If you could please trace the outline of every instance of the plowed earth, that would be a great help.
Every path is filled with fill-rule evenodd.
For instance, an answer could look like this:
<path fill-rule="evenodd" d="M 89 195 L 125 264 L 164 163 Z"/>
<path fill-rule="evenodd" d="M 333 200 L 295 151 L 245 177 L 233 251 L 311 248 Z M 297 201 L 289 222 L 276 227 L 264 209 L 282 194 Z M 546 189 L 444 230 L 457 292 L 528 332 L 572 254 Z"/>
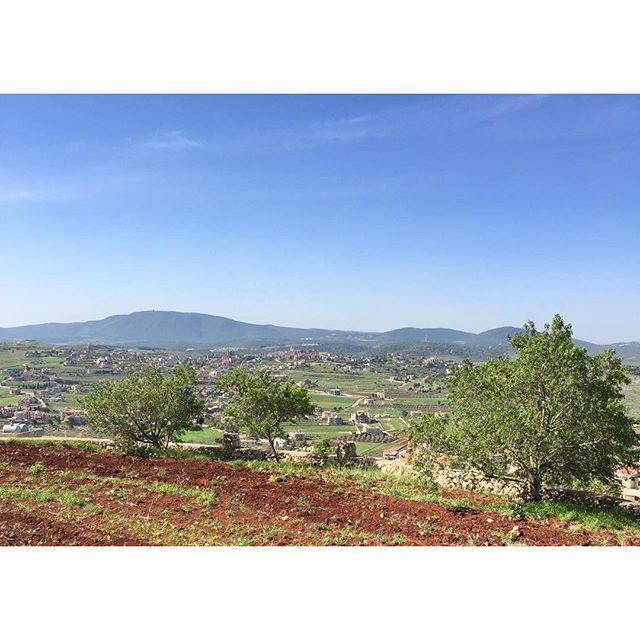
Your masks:
<path fill-rule="evenodd" d="M 342 481 L 324 480 L 319 473 L 301 471 L 299 475 L 280 475 L 222 462 L 169 458 L 139 458 L 106 451 L 95 451 L 48 444 L 24 444 L 9 441 L 0 443 L 0 546 L 38 545 L 47 546 L 250 545 L 254 546 L 315 545 L 421 545 L 430 546 L 475 545 L 493 546 L 513 543 L 531 545 L 584 545 L 619 544 L 615 531 L 583 529 L 555 519 L 515 521 L 495 513 L 471 509 L 453 510 L 434 504 L 390 496 L 353 486 L 346 476 Z M 640 537 L 626 537 L 627 544 L 640 544 Z"/>

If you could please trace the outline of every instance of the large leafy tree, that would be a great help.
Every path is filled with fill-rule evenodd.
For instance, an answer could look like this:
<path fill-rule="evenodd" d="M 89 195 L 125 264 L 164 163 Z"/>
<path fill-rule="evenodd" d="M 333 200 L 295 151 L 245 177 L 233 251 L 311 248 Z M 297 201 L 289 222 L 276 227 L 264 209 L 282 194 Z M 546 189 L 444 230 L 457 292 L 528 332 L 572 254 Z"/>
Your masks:
<path fill-rule="evenodd" d="M 510 477 L 522 483 L 524 497 L 533 500 L 541 499 L 544 484 L 598 479 L 611 482 L 616 465 L 629 461 L 630 449 L 638 442 L 623 404 L 622 386 L 628 381 L 621 362 L 611 349 L 593 357 L 572 342 L 572 328 L 557 314 L 552 323 L 539 332 L 533 323 L 528 323 L 521 334 L 510 339 L 516 357 L 495 359 L 478 365 L 465 361 L 454 375 L 449 397 L 452 413 L 448 416 L 430 416 L 413 425 L 412 433 L 415 447 L 424 453 L 445 452 L 453 454 L 471 466 L 489 475 Z"/>
<path fill-rule="evenodd" d="M 252 372 L 240 367 L 221 375 L 216 384 L 219 388 L 230 393 L 232 397 L 225 411 L 225 417 L 231 420 L 242 430 L 267 440 L 275 458 L 278 462 L 280 457 L 275 446 L 275 439 L 287 437 L 282 424 L 310 415 L 315 409 L 308 390 L 297 386 L 291 381 L 281 382 L 274 379 L 270 372 L 263 370 Z"/>
<path fill-rule="evenodd" d="M 166 448 L 172 442 L 179 442 L 185 431 L 202 429 L 205 402 L 198 391 L 195 373 L 191 365 L 183 365 L 175 368 L 170 375 L 164 377 L 159 367 L 149 366 L 138 372 L 131 372 L 123 380 L 107 381 L 97 384 L 83 402 L 83 406 L 87 411 L 89 424 L 98 431 L 110 435 L 119 446 L 128 448 L 142 442 L 160 448 Z"/>

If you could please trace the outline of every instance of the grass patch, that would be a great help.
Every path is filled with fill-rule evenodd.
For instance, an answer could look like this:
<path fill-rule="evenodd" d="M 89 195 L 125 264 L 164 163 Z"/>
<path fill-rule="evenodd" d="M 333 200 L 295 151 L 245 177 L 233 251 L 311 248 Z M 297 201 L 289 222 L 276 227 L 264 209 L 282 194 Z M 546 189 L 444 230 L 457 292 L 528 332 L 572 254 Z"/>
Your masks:
<path fill-rule="evenodd" d="M 599 507 L 571 504 L 563 502 L 545 502 L 511 505 L 493 505 L 491 509 L 509 517 L 517 517 L 533 519 L 542 519 L 554 517 L 564 522 L 574 522 L 592 530 L 602 528 L 621 531 L 620 530 L 628 529 L 640 534 L 640 519 L 622 508 L 610 507 Z"/>
<path fill-rule="evenodd" d="M 102 485 L 114 485 L 109 492 L 114 499 L 122 500 L 128 498 L 131 492 L 131 488 L 136 487 L 155 493 L 181 496 L 194 499 L 204 506 L 215 506 L 219 503 L 217 495 L 214 489 L 202 489 L 158 481 L 146 481 L 133 478 L 126 478 L 104 477 L 86 472 L 65 470 L 58 473 L 61 477 L 69 479 L 73 478 L 88 481 L 96 482 Z"/>
<path fill-rule="evenodd" d="M 77 440 L 50 440 L 45 437 L 44 438 L 24 439 L 20 439 L 20 444 L 26 446 L 50 447 L 63 448 L 70 448 L 86 450 L 94 452 L 105 452 L 105 447 L 96 442 Z"/>
<path fill-rule="evenodd" d="M 89 502 L 72 491 L 53 489 L 36 489 L 16 487 L 0 487 L 0 498 L 8 498 L 18 500 L 30 500 L 38 502 L 57 502 L 68 506 L 79 507 L 85 507 Z"/>
<path fill-rule="evenodd" d="M 41 474 L 45 472 L 46 468 L 43 462 L 39 461 L 38 461 L 29 468 L 29 474 L 34 475 L 36 475 Z"/>
<path fill-rule="evenodd" d="M 219 440 L 224 433 L 220 430 L 207 428 L 200 431 L 189 431 L 184 434 L 183 439 L 184 443 L 193 443 L 202 444 L 217 445 Z"/>

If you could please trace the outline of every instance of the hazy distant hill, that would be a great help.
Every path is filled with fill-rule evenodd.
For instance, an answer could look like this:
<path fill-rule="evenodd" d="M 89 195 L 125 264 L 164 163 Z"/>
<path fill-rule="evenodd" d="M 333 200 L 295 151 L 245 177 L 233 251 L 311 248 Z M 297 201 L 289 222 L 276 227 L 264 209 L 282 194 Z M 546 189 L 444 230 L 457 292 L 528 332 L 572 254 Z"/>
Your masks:
<path fill-rule="evenodd" d="M 256 325 L 237 321 L 222 317 L 203 314 L 154 311 L 145 311 L 126 315 L 113 316 L 102 320 L 66 324 L 52 323 L 5 329 L 0 329 L 0 340 L 34 340 L 56 344 L 70 344 L 95 343 L 118 346 L 155 346 L 159 347 L 190 346 L 264 346 L 317 341 L 353 341 L 374 339 L 375 334 L 340 332 L 317 329 L 301 329 L 280 327 L 272 325 Z"/>
<path fill-rule="evenodd" d="M 475 352 L 501 352 L 508 348 L 508 337 L 522 330 L 515 327 L 503 327 L 477 334 L 445 328 L 404 328 L 382 333 L 337 331 L 318 329 L 303 329 L 245 323 L 222 317 L 203 314 L 154 311 L 145 311 L 126 315 L 113 316 L 99 321 L 59 324 L 55 323 L 0 329 L 0 341 L 33 340 L 55 344 L 101 344 L 117 346 L 180 348 L 192 347 L 197 348 L 225 346 L 236 347 L 260 347 L 294 345 L 330 345 L 334 348 L 341 345 L 350 350 L 377 350 L 388 346 L 462 355 Z M 621 356 L 634 360 L 640 360 L 640 342 L 614 344 Z M 585 342 L 576 341 L 595 353 L 604 347 Z"/>
<path fill-rule="evenodd" d="M 444 328 L 433 328 L 429 329 L 411 328 L 403 328 L 380 334 L 380 338 L 395 342 L 427 342 L 445 344 L 455 344 L 453 343 L 465 344 L 473 341 L 476 336 L 475 334 L 461 331 Z"/>

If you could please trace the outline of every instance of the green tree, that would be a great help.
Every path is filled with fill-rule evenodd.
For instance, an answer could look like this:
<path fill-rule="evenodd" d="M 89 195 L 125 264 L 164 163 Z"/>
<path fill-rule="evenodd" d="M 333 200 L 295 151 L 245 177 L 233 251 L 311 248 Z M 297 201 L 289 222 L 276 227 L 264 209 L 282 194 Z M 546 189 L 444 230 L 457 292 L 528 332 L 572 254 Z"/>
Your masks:
<path fill-rule="evenodd" d="M 521 333 L 510 339 L 516 356 L 511 359 L 501 358 L 477 365 L 465 361 L 453 376 L 449 397 L 452 413 L 448 416 L 427 416 L 411 426 L 413 447 L 425 456 L 443 452 L 458 456 L 464 462 L 488 475 L 509 477 L 522 483 L 523 495 L 530 500 L 540 501 L 544 484 L 599 479 L 609 483 L 613 480 L 615 467 L 630 460 L 630 449 L 638 442 L 624 407 L 622 388 L 629 381 L 619 360 L 611 349 L 590 357 L 585 349 L 575 346 L 572 339 L 572 328 L 557 314 L 552 323 L 539 332 L 531 321 Z"/>
<path fill-rule="evenodd" d="M 281 460 L 274 443 L 276 438 L 285 438 L 286 434 L 282 425 L 287 422 L 310 415 L 315 409 L 308 390 L 297 386 L 292 381 L 282 382 L 275 380 L 267 370 L 251 372 L 241 367 L 224 374 L 218 379 L 217 386 L 233 395 L 224 413 L 225 417 L 231 419 L 240 429 L 267 440 L 276 460 Z"/>
<path fill-rule="evenodd" d="M 185 431 L 202 429 L 205 402 L 198 391 L 195 373 L 191 365 L 183 365 L 175 368 L 169 376 L 163 376 L 159 367 L 149 366 L 138 372 L 131 372 L 122 380 L 102 382 L 94 386 L 92 392 L 82 401 L 82 405 L 87 411 L 89 425 L 97 431 L 110 435 L 118 446 L 128 449 L 142 442 L 160 448 L 166 448 L 172 442 L 179 442 Z"/>

